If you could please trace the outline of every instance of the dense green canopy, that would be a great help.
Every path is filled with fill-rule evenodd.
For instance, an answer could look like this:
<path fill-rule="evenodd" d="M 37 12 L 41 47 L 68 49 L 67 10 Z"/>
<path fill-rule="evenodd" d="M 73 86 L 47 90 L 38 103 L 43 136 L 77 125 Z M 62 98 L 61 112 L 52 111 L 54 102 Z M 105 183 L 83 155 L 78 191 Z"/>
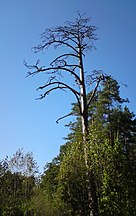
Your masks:
<path fill-rule="evenodd" d="M 78 110 L 76 104 L 73 104 L 73 108 L 76 118 L 75 122 L 70 122 L 69 126 L 71 131 L 66 139 L 66 143 L 60 147 L 60 154 L 45 166 L 44 172 L 38 181 L 36 175 L 37 168 L 36 164 L 31 153 L 25 154 L 19 149 L 11 159 L 7 158 L 0 163 L 0 215 L 23 216 L 27 215 L 38 216 L 88 216 L 88 197 L 86 182 L 86 168 L 84 161 L 84 151 L 82 143 L 81 121 L 78 115 Z M 131 112 L 125 104 L 128 100 L 120 98 L 119 85 L 116 80 L 108 76 L 101 84 L 89 108 L 89 134 L 87 139 L 86 146 L 89 162 L 89 168 L 90 184 L 95 181 L 94 187 L 97 193 L 99 212 L 99 216 L 112 215 L 134 216 L 136 211 L 136 198 L 135 200 L 136 189 L 136 121 L 134 113 Z M 95 177 L 94 181 L 91 180 Z"/>

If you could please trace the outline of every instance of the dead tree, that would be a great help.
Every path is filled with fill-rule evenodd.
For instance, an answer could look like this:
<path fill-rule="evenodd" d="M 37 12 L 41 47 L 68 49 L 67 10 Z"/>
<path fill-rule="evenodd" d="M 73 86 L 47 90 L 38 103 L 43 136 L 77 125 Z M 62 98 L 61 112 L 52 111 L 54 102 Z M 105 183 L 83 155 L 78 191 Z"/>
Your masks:
<path fill-rule="evenodd" d="M 60 53 L 62 50 L 58 48 L 63 47 L 63 53 L 61 53 L 51 62 L 49 67 L 40 66 L 40 61 L 38 60 L 35 65 L 30 65 L 25 62 L 25 66 L 30 70 L 26 76 L 31 76 L 42 73 L 45 73 L 49 75 L 49 78 L 45 84 L 37 88 L 37 90 L 42 90 L 45 92 L 40 96 L 40 100 L 44 98 L 51 92 L 55 90 L 60 90 L 69 91 L 75 96 L 82 122 L 82 129 L 84 149 L 85 159 L 85 164 L 87 169 L 89 169 L 88 162 L 87 150 L 86 145 L 87 140 L 86 139 L 88 132 L 88 109 L 100 83 L 104 76 L 97 71 L 90 72 L 90 74 L 85 74 L 83 59 L 85 56 L 85 52 L 94 48 L 93 42 L 97 39 L 95 31 L 96 31 L 96 27 L 94 25 L 90 25 L 90 18 L 84 18 L 84 16 L 78 13 L 76 18 L 74 22 L 67 22 L 66 25 L 54 28 L 46 29 L 43 33 L 41 37 L 41 42 L 38 46 L 34 47 L 34 52 L 38 52 L 43 51 L 52 46 L 59 49 Z M 90 177 L 89 175 L 89 170 L 87 173 L 88 195 L 88 216 L 94 216 L 98 215 L 98 205 L 95 187 L 95 180 L 92 172 Z M 91 97 L 87 100 L 87 93 L 86 89 L 88 84 L 89 79 L 89 85 L 94 87 Z M 67 80 L 64 80 L 66 74 L 70 76 L 72 82 L 73 78 L 73 85 L 70 85 Z M 58 119 L 57 122 L 62 119 L 70 115 L 72 115 L 75 113 L 70 113 Z M 91 180 L 90 184 L 90 178 L 94 180 Z"/>

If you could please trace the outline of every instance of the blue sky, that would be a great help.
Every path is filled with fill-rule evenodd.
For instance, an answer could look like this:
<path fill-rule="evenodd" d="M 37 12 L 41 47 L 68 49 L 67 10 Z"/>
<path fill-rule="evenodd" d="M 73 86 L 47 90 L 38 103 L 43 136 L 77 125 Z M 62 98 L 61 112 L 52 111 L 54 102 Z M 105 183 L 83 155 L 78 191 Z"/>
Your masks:
<path fill-rule="evenodd" d="M 27 70 L 22 63 L 24 59 L 28 62 L 33 64 L 38 57 L 47 63 L 52 59 L 52 52 L 49 52 L 44 56 L 33 54 L 31 48 L 40 42 L 40 34 L 47 28 L 63 25 L 65 21 L 74 19 L 76 11 L 86 12 L 86 16 L 92 17 L 93 23 L 100 29 L 97 31 L 99 39 L 96 43 L 97 50 L 89 54 L 86 63 L 87 70 L 100 69 L 116 78 L 121 85 L 121 95 L 130 99 L 129 107 L 131 111 L 136 112 L 135 94 L 136 90 L 136 1 L 134 0 L 64 0 L 0 0 L 0 76 L 0 97 L 1 101 L 0 112 L 0 159 L 2 159 L 7 155 L 11 156 L 19 148 L 23 147 L 25 151 L 32 151 L 41 171 L 44 165 L 49 162 L 58 154 L 60 145 L 64 143 L 63 137 L 67 136 L 68 130 L 63 126 L 72 119 L 63 120 L 58 124 L 54 121 L 61 116 L 69 112 L 71 102 L 74 102 L 74 98 L 68 94 L 54 93 L 41 102 L 34 99 L 38 96 L 36 89 L 40 83 L 44 83 L 45 77 L 40 77 L 36 76 L 31 78 L 25 78 Z M 128 84 L 127 89 L 120 83 Z"/>

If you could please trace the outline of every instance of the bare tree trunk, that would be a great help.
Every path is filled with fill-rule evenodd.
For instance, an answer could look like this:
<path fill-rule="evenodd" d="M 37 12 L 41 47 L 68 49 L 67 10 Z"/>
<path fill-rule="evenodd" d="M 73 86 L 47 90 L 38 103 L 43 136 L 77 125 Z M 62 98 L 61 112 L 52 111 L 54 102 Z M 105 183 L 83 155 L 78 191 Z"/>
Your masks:
<path fill-rule="evenodd" d="M 84 153 L 86 170 L 86 181 L 88 193 L 88 216 L 98 216 L 98 201 L 96 193 L 96 186 L 94 173 L 89 169 L 88 158 L 87 144 L 88 128 L 88 115 L 87 100 L 85 84 L 84 75 L 83 61 L 82 58 L 81 46 L 79 44 L 79 57 L 80 73 L 80 77 L 81 83 L 80 87 L 81 99 L 81 115 L 82 129 L 83 139 L 84 149 Z"/>
<path fill-rule="evenodd" d="M 81 119 L 82 125 L 82 131 L 83 139 L 85 164 L 86 170 L 86 184 L 88 192 L 88 209 L 87 207 L 88 213 L 84 216 L 98 216 L 98 205 L 96 193 L 96 186 L 95 175 L 93 171 L 89 166 L 88 147 L 88 139 L 87 141 L 88 133 L 88 108 L 94 96 L 98 86 L 101 80 L 101 77 L 96 80 L 96 86 L 88 102 L 87 100 L 86 87 L 84 70 L 83 63 L 83 56 L 85 51 L 89 49 L 91 50 L 93 46 L 93 43 L 97 38 L 95 33 L 96 27 L 92 25 L 88 24 L 90 22 L 90 18 L 84 18 L 84 15 L 77 13 L 78 16 L 74 22 L 68 22 L 66 26 L 61 26 L 54 28 L 46 29 L 42 36 L 42 42 L 37 46 L 33 48 L 35 52 L 43 51 L 52 45 L 55 48 L 62 46 L 68 48 L 68 52 L 58 55 L 51 63 L 49 67 L 39 66 L 40 61 L 38 60 L 35 65 L 29 65 L 24 61 L 25 66 L 29 69 L 28 76 L 32 76 L 41 73 L 46 73 L 51 75 L 45 85 L 40 86 L 37 90 L 45 90 L 44 94 L 41 94 L 39 99 L 43 99 L 50 93 L 55 90 L 67 90 L 71 92 L 75 97 L 79 108 Z M 64 81 L 60 81 L 59 76 L 62 76 L 62 72 L 73 77 L 76 82 L 71 85 Z M 56 120 L 57 124 L 58 121 L 70 115 L 72 115 L 75 113 L 70 113 Z M 79 88 L 72 87 L 77 83 Z M 75 62 L 73 64 L 70 60 L 74 58 Z M 78 74 L 78 69 L 80 70 Z"/>

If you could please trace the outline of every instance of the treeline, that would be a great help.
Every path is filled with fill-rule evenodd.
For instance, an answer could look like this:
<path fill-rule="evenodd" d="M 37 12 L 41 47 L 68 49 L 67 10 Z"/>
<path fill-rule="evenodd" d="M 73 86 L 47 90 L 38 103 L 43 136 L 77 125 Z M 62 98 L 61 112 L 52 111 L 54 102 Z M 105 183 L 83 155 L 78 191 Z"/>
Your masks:
<path fill-rule="evenodd" d="M 23 149 L 19 149 L 13 156 L 14 157 L 10 158 L 6 157 L 5 159 L 0 161 L 0 215 L 3 216 L 8 216 L 35 215 L 32 212 L 31 203 L 31 199 L 34 193 L 34 189 L 37 183 L 37 179 L 36 174 L 38 172 L 38 168 L 36 163 L 33 158 L 33 153 L 29 152 L 25 154 L 23 151 Z"/>
<path fill-rule="evenodd" d="M 77 104 L 73 104 L 72 113 L 74 112 L 75 116 L 75 121 L 71 122 L 66 126 L 70 128 L 70 132 L 65 140 L 65 144 L 61 146 L 59 155 L 52 160 L 52 162 L 47 164 L 44 169 L 44 173 L 40 176 L 37 175 L 37 166 L 31 153 L 24 154 L 21 150 L 17 151 L 13 158 L 2 160 L 0 164 L 0 216 L 56 216 L 88 216 L 88 185 L 91 185 L 91 190 L 95 190 L 98 203 L 98 215 L 103 216 L 114 216 L 118 215 L 129 216 L 136 216 L 136 119 L 134 113 L 130 111 L 126 104 L 129 100 L 120 98 L 120 87 L 117 81 L 107 75 L 99 87 L 89 107 L 89 131 L 86 143 L 83 143 L 81 124 L 81 120 Z M 86 145 L 86 149 L 88 160 L 88 166 L 85 165 L 84 145 Z M 89 184 L 88 182 L 87 173 L 89 174 Z M 88 96 L 92 94 L 91 91 Z"/>

